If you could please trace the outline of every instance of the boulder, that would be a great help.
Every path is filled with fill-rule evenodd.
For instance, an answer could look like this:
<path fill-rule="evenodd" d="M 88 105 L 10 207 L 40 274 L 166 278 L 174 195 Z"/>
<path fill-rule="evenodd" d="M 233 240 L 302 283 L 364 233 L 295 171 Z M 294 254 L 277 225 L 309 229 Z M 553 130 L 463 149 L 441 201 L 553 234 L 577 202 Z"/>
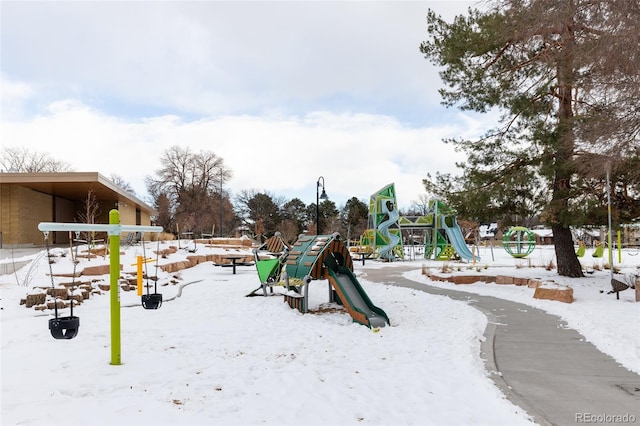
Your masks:
<path fill-rule="evenodd" d="M 82 272 L 82 275 L 92 276 L 99 275 L 106 275 L 110 274 L 110 266 L 111 265 L 107 264 L 106 265 L 102 265 L 90 266 L 84 268 Z M 120 270 L 122 270 L 122 265 L 120 265 Z"/>
<path fill-rule="evenodd" d="M 70 298 L 71 301 L 75 301 L 74 304 L 74 306 L 80 304 L 84 300 L 84 296 L 82 294 L 78 293 L 79 294 L 73 294 Z"/>
<path fill-rule="evenodd" d="M 486 282 L 487 277 L 478 275 L 455 275 L 450 277 L 448 281 L 452 282 L 457 285 L 464 284 L 473 284 L 477 282 Z"/>
<path fill-rule="evenodd" d="M 51 295 L 53 298 L 58 299 L 67 300 L 69 297 L 69 293 L 67 288 L 63 288 L 58 287 L 54 288 L 50 288 L 46 290 L 47 294 Z"/>
<path fill-rule="evenodd" d="M 36 305 L 41 305 L 45 303 L 46 297 L 46 293 L 42 292 L 43 293 L 29 294 L 26 297 L 26 308 L 30 308 Z"/>
<path fill-rule="evenodd" d="M 190 262 L 194 266 L 200 263 L 203 263 L 207 261 L 207 256 L 205 255 L 194 255 L 190 256 L 187 256 L 187 258 Z"/>
<path fill-rule="evenodd" d="M 542 285 L 542 281 L 538 279 L 529 279 L 527 284 L 529 288 L 536 288 Z"/>
<path fill-rule="evenodd" d="M 514 277 L 513 279 L 513 283 L 517 286 L 524 286 L 528 285 L 529 281 L 529 279 L 528 278 Z"/>
<path fill-rule="evenodd" d="M 62 309 L 65 308 L 65 304 L 62 300 L 61 300 L 54 301 L 48 301 L 46 306 L 47 306 L 48 309 L 52 309 L 51 310 L 56 308 L 56 304 L 58 309 Z"/>
<path fill-rule="evenodd" d="M 496 284 L 513 284 L 514 282 L 514 278 L 510 276 L 498 275 L 496 277 Z"/>
<path fill-rule="evenodd" d="M 448 278 L 439 276 L 434 274 L 428 274 L 427 276 L 433 281 L 447 282 L 448 280 Z"/>
<path fill-rule="evenodd" d="M 536 288 L 533 297 L 537 299 L 554 300 L 566 303 L 571 303 L 574 301 L 573 294 L 573 289 L 570 287 L 561 286 L 552 284 L 542 284 Z"/>

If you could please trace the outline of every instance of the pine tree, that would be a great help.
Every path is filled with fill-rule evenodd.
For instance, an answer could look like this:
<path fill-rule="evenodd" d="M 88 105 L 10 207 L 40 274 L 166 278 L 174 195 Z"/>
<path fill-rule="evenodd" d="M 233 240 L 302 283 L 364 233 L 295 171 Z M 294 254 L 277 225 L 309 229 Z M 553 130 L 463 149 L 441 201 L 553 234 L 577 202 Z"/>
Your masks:
<path fill-rule="evenodd" d="M 502 114 L 497 126 L 477 140 L 449 140 L 469 156 L 461 165 L 462 177 L 457 179 L 439 174 L 428 189 L 449 184 L 449 195 L 467 209 L 469 218 L 495 213 L 511 212 L 518 217 L 539 213 L 541 220 L 552 227 L 559 275 L 573 277 L 582 277 L 581 266 L 576 256 L 570 227 L 582 224 L 593 210 L 585 209 L 585 190 L 604 177 L 607 169 L 616 168 L 632 155 L 637 159 L 640 127 L 640 2 L 625 0 L 504 0 L 494 2 L 484 11 L 470 9 L 466 16 L 458 15 L 450 25 L 430 10 L 427 17 L 429 39 L 420 45 L 420 52 L 441 68 L 440 75 L 446 87 L 440 91 L 444 105 L 483 113 L 493 111 Z M 637 192 L 630 195 L 636 207 L 640 196 Z M 594 208 L 602 207 L 596 201 Z"/>

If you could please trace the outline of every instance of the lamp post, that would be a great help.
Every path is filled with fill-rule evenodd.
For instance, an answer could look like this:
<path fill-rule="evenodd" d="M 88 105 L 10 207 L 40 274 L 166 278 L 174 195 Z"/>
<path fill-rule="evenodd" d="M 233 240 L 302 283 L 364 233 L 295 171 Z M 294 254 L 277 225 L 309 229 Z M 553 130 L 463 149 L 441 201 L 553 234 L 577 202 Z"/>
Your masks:
<path fill-rule="evenodd" d="M 613 265 L 612 242 L 612 225 L 611 202 L 611 189 L 610 174 L 611 166 L 610 162 L 607 166 L 606 177 L 607 197 L 608 229 L 608 242 L 609 254 L 610 276 L 612 286 L 614 281 L 613 275 L 614 271 Z"/>
<path fill-rule="evenodd" d="M 316 199 L 316 235 L 320 235 L 319 220 L 319 200 L 321 199 L 325 200 L 329 198 L 328 197 L 325 191 L 325 186 L 324 177 L 320 176 L 317 182 Z M 322 185 L 322 192 L 320 196 L 319 190 Z"/>
<path fill-rule="evenodd" d="M 222 230 L 223 210 L 222 212 L 223 206 L 223 171 L 221 166 L 220 171 L 220 189 L 219 210 L 219 236 L 222 237 Z"/>

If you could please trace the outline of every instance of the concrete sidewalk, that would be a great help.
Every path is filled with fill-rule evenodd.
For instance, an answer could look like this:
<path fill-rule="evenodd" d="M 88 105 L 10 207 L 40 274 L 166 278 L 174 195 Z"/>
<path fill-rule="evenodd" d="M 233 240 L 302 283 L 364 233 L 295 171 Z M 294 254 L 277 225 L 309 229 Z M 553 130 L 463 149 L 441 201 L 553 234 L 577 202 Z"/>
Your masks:
<path fill-rule="evenodd" d="M 490 297 L 427 286 L 403 278 L 402 274 L 412 268 L 395 266 L 381 269 L 362 269 L 362 277 L 368 280 L 410 288 L 463 301 L 483 312 L 488 318 L 489 323 L 485 332 L 486 341 L 481 345 L 482 355 L 493 380 L 510 401 L 524 409 L 541 425 L 602 424 L 640 423 L 640 376 L 624 368 L 610 357 L 602 353 L 558 317 L 527 305 Z"/>
<path fill-rule="evenodd" d="M 46 249 L 44 246 L 22 245 L 17 245 L 15 246 L 5 246 L 2 248 L 0 248 L 0 260 L 26 257 L 34 255 Z"/>
<path fill-rule="evenodd" d="M 46 248 L 28 245 L 5 246 L 0 249 L 0 276 L 4 275 L 11 274 L 30 263 L 36 255 L 44 250 Z"/>

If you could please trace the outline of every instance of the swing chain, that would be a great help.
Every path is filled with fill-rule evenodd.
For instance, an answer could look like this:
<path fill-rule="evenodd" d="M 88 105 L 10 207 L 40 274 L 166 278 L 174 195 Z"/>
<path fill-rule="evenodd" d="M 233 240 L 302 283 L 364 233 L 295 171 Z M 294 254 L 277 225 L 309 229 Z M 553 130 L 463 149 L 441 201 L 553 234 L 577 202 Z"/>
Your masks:
<path fill-rule="evenodd" d="M 54 300 L 54 306 L 55 318 L 58 319 L 58 308 L 57 299 L 55 296 L 55 288 L 54 277 L 52 269 L 52 261 L 50 256 L 49 235 L 49 231 L 43 231 L 45 243 L 45 246 L 47 254 L 47 260 L 49 268 L 49 274 L 51 278 L 52 293 Z"/>
<path fill-rule="evenodd" d="M 148 282 L 150 278 L 148 271 L 146 252 L 146 248 L 144 238 L 144 233 L 141 240 L 143 252 L 143 257 L 145 260 L 144 266 L 145 284 L 147 290 L 147 294 L 149 294 L 149 287 L 150 287 Z M 158 239 L 157 243 L 156 254 L 155 269 L 156 269 L 155 273 L 154 286 L 154 293 L 157 293 L 158 269 L 158 265 L 160 246 L 159 244 L 160 240 Z"/>
<path fill-rule="evenodd" d="M 73 308 L 75 300 L 73 297 L 73 293 L 75 285 L 76 272 L 78 263 L 79 263 L 78 254 L 78 248 L 79 244 L 78 243 L 75 247 L 75 255 L 73 255 L 73 270 L 71 288 L 71 297 L 70 314 L 73 318 Z M 80 231 L 76 231 L 76 239 L 79 239 Z"/>
<path fill-rule="evenodd" d="M 154 281 L 154 293 L 150 295 L 150 286 L 148 282 L 149 278 L 147 257 L 146 256 L 146 244 L 143 238 L 142 240 L 143 252 L 143 256 L 145 260 L 145 265 L 146 285 L 147 289 L 146 294 L 142 296 L 142 304 L 145 309 L 157 309 L 161 306 L 162 302 L 162 294 L 157 293 L 157 285 L 158 277 L 157 270 L 158 266 L 159 246 L 159 239 L 158 242 L 156 254 L 156 275 Z"/>
<path fill-rule="evenodd" d="M 147 295 L 149 294 L 149 284 L 148 282 L 149 278 L 147 266 L 146 250 L 144 238 L 144 232 L 141 237 L 141 241 L 143 252 L 144 266 L 144 270 L 145 284 Z"/>
<path fill-rule="evenodd" d="M 47 254 L 47 259 L 49 270 L 49 274 L 51 278 L 52 294 L 54 301 L 54 314 L 56 319 L 58 319 L 58 299 L 55 295 L 55 285 L 54 276 L 52 268 L 52 264 L 49 240 L 49 231 L 43 231 L 45 243 L 45 247 Z M 75 252 L 75 257 L 72 251 L 71 255 L 72 255 L 73 270 L 71 288 L 72 286 L 71 294 L 70 315 L 73 316 L 73 307 L 74 303 L 73 294 L 73 287 L 75 287 L 75 280 L 77 269 L 77 265 L 79 261 L 77 257 L 78 250 L 76 245 Z"/>
<path fill-rule="evenodd" d="M 159 261 L 160 245 L 160 238 L 157 239 L 156 252 L 155 273 L 154 290 L 157 294 L 157 290 L 158 274 Z"/>

